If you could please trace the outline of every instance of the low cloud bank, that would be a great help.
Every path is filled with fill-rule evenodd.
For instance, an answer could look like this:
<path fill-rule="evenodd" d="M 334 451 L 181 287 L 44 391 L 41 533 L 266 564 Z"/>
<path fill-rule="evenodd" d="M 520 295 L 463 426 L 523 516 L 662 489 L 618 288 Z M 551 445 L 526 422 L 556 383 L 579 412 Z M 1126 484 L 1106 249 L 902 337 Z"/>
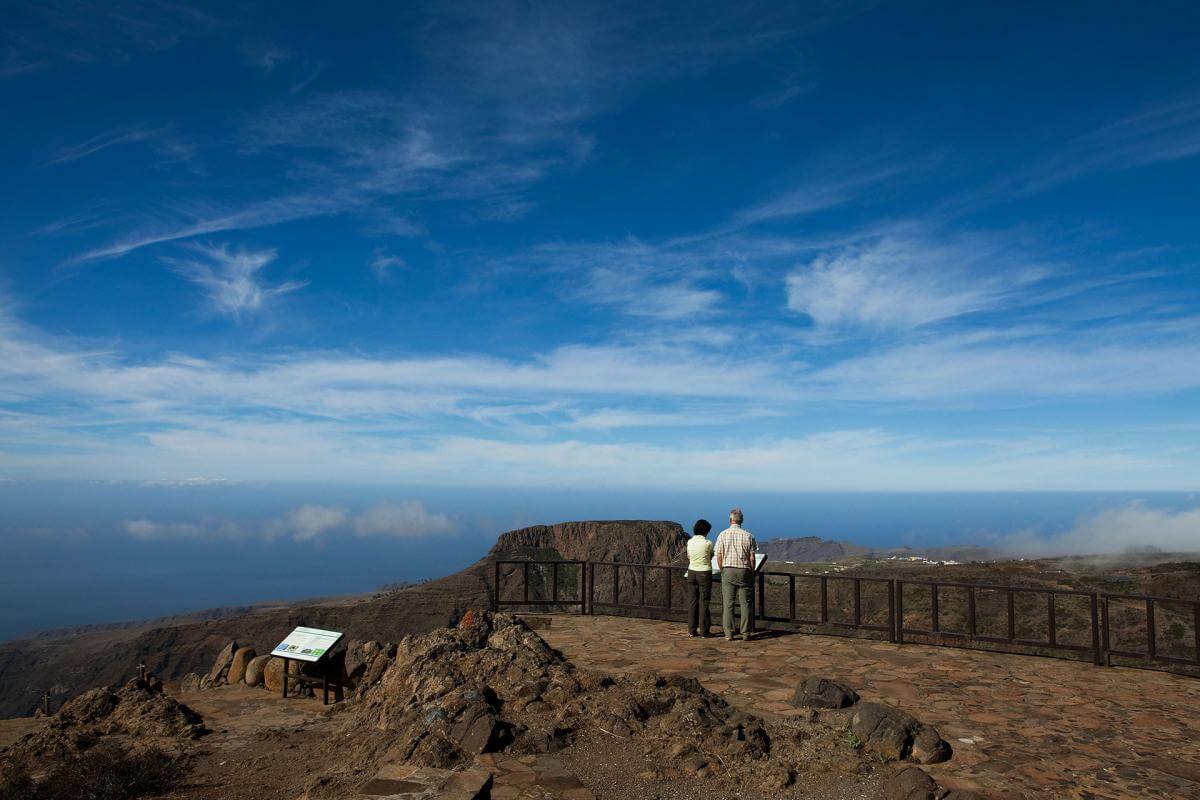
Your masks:
<path fill-rule="evenodd" d="M 142 540 L 212 539 L 237 539 L 262 538 L 269 541 L 283 539 L 301 542 L 309 542 L 340 535 L 354 535 L 362 537 L 414 538 L 455 532 L 458 528 L 448 515 L 429 511 L 420 501 L 411 500 L 399 503 L 381 502 L 356 515 L 341 507 L 305 504 L 260 525 L 241 524 L 228 520 L 209 520 L 197 522 L 159 522 L 142 519 L 125 521 L 121 527 L 129 535 Z"/>
<path fill-rule="evenodd" d="M 1068 531 L 1048 535 L 1032 530 L 1023 531 L 1004 537 L 996 547 L 1007 555 L 1042 556 L 1130 553 L 1142 551 L 1183 552 L 1200 552 L 1200 507 L 1188 509 L 1152 509 L 1139 501 L 1123 507 L 1106 510 L 1080 520 Z"/>

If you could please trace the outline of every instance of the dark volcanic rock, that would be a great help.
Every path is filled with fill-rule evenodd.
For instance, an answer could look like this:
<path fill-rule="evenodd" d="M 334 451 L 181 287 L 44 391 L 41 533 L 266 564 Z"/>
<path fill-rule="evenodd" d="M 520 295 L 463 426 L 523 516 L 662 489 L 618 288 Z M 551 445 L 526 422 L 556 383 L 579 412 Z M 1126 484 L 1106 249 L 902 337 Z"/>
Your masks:
<path fill-rule="evenodd" d="M 832 709 L 845 708 L 859 701 L 859 696 L 854 689 L 839 681 L 814 676 L 805 679 L 797 688 L 792 699 L 793 706 Z"/>
<path fill-rule="evenodd" d="M 883 795 L 885 800 L 936 800 L 940 796 L 938 784 L 927 774 L 916 766 L 908 766 L 899 770 L 884 786 L 884 791 Z"/>
<path fill-rule="evenodd" d="M 825 771 L 818 758 L 860 759 L 839 733 L 824 728 L 829 741 L 819 749 L 792 729 L 775 738 L 763 720 L 737 710 L 690 678 L 645 674 L 615 678 L 576 668 L 521 621 L 509 615 L 473 611 L 460 627 L 403 639 L 380 682 L 362 693 L 345 724 L 346 736 L 334 736 L 335 741 L 353 741 L 349 757 L 357 775 L 377 768 L 382 763 L 401 763 L 428 768 L 453 769 L 467 765 L 480 753 L 503 752 L 513 757 L 559 751 L 583 735 L 615 736 L 663 765 L 664 780 L 693 766 L 702 776 L 719 775 L 725 786 L 744 785 L 771 792 L 796 780 L 795 770 Z M 336 781 L 310 790 L 311 798 L 341 797 L 348 785 Z"/>
<path fill-rule="evenodd" d="M 950 747 L 932 726 L 925 725 L 909 714 L 893 707 L 877 703 L 863 702 L 856 706 L 851 722 L 851 729 L 861 740 L 865 749 L 875 753 L 887 760 L 899 760 L 910 757 L 921 763 L 933 763 L 950 758 Z"/>

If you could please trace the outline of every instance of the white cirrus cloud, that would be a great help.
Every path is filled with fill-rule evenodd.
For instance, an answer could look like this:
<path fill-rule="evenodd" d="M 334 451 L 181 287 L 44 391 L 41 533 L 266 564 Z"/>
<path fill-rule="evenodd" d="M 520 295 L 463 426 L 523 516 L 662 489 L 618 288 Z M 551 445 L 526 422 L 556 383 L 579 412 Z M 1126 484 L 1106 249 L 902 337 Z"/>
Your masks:
<path fill-rule="evenodd" d="M 203 288 L 213 310 L 220 314 L 239 318 L 244 314 L 262 311 L 276 298 L 304 287 L 306 282 L 292 281 L 276 284 L 269 283 L 260 273 L 278 257 L 274 249 L 252 250 L 221 245 L 208 245 L 196 244 L 188 248 L 197 255 L 189 258 L 175 257 L 164 259 L 179 275 Z"/>
<path fill-rule="evenodd" d="M 823 254 L 786 276 L 787 307 L 810 317 L 819 328 L 909 329 L 1004 305 L 1032 285 L 1048 277 L 1048 268 L 1035 262 L 1024 262 L 1019 255 L 1002 249 L 999 243 L 979 235 L 955 241 L 885 236 L 877 240 L 848 246 Z"/>

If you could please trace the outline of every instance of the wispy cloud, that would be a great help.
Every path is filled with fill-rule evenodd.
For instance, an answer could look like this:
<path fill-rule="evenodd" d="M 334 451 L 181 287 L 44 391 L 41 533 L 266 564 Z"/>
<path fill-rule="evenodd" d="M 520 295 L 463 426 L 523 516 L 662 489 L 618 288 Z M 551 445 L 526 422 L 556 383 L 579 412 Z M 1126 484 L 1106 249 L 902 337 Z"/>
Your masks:
<path fill-rule="evenodd" d="M 57 165 L 73 162 L 115 146 L 148 141 L 162 135 L 164 128 L 132 127 L 104 132 L 77 144 L 57 150 L 48 157 L 47 163 Z"/>
<path fill-rule="evenodd" d="M 59 2 L 33 2 L 29 0 L 12 0 L 6 7 L 6 19 L 0 42 L 8 41 L 9 61 L 24 64 L 43 62 L 78 63 L 124 59 L 134 53 L 167 49 L 186 38 L 203 35 L 222 26 L 220 20 L 200 8 L 171 0 L 114 0 L 103 2 L 91 0 L 63 0 Z"/>
<path fill-rule="evenodd" d="M 263 311 L 273 299 L 302 288 L 307 283 L 299 281 L 290 281 L 278 284 L 270 284 L 259 274 L 278 257 L 274 249 L 256 251 L 232 248 L 227 245 L 196 245 L 190 246 L 196 257 L 163 259 L 184 278 L 202 287 L 213 310 L 220 314 L 239 318 L 245 314 Z"/>
<path fill-rule="evenodd" d="M 403 258 L 387 253 L 385 249 L 380 247 L 373 251 L 369 264 L 378 281 L 384 282 L 390 278 L 394 270 L 405 268 L 407 265 Z"/>
<path fill-rule="evenodd" d="M 255 538 L 270 540 L 287 539 L 297 542 L 318 544 L 327 539 L 340 536 L 381 537 L 406 539 L 451 534 L 457 530 L 457 525 L 447 514 L 431 511 L 420 501 L 408 500 L 398 503 L 380 502 L 356 514 L 342 507 L 307 504 L 296 507 L 281 515 L 256 524 L 225 519 L 206 518 L 195 521 L 159 521 L 146 519 L 127 520 L 120 526 L 128 536 L 144 540 L 241 540 Z"/>
<path fill-rule="evenodd" d="M 818 327 L 881 330 L 913 328 L 979 311 L 1008 306 L 1050 275 L 1049 265 L 1038 263 L 1037 258 L 1013 250 L 1011 240 L 983 235 L 968 235 L 957 239 L 945 236 L 920 239 L 887 236 L 826 252 L 786 276 L 788 308 L 809 316 Z"/>

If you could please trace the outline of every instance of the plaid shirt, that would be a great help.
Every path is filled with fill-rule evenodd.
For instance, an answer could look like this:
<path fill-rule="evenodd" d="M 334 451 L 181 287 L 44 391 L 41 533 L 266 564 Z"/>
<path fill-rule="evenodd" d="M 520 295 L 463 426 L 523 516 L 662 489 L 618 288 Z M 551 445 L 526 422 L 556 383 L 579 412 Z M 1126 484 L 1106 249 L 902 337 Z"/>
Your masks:
<path fill-rule="evenodd" d="M 756 543 L 751 533 L 737 524 L 732 524 L 729 528 L 720 533 L 717 539 L 714 554 L 715 558 L 719 559 L 722 568 L 740 568 L 751 569 L 754 565 L 754 554 L 756 550 Z"/>

